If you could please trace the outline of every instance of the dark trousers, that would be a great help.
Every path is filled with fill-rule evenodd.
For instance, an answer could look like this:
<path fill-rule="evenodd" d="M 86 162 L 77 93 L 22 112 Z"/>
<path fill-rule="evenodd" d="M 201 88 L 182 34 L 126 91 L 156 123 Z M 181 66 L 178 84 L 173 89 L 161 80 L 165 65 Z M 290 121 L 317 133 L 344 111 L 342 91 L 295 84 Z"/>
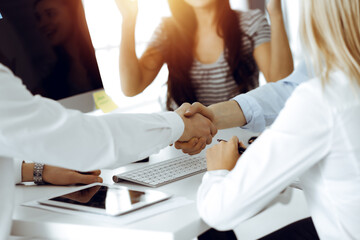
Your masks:
<path fill-rule="evenodd" d="M 291 239 L 292 240 L 318 240 L 319 238 L 316 231 L 315 227 L 311 218 L 305 218 L 305 219 L 297 221 L 262 238 L 259 240 L 287 240 Z M 214 229 L 210 229 L 198 237 L 199 240 L 236 240 L 237 238 L 233 231 L 227 231 L 221 232 Z M 240 238 L 241 240 L 241 235 Z"/>
<path fill-rule="evenodd" d="M 289 240 L 287 239 L 296 240 L 318 240 L 319 238 L 316 231 L 315 227 L 311 218 L 307 218 L 303 219 L 286 226 L 285 227 L 266 236 L 260 239 L 263 240 Z"/>

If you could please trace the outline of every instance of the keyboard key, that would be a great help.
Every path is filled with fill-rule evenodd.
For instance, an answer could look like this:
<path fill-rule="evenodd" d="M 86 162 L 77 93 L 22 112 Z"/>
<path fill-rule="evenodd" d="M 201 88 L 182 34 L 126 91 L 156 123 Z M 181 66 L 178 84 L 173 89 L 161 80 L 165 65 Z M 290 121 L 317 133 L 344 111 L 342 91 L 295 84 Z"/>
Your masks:
<path fill-rule="evenodd" d="M 179 180 L 183 179 L 202 172 L 205 172 L 207 168 L 206 163 L 206 159 L 204 155 L 197 155 L 195 156 L 182 156 L 164 161 L 146 166 L 127 172 L 113 176 L 114 182 L 128 181 L 147 186 L 152 187 L 157 187 Z"/>

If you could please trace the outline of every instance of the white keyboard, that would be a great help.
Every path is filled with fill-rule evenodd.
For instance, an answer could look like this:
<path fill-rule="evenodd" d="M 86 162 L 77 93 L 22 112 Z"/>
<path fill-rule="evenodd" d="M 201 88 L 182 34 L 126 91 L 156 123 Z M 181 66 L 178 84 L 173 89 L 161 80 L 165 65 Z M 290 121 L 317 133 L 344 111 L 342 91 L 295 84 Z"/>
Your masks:
<path fill-rule="evenodd" d="M 128 181 L 155 188 L 190 176 L 198 174 L 207 170 L 206 161 L 206 157 L 203 155 L 199 155 L 191 156 L 185 155 L 187 156 L 182 156 L 171 159 L 154 164 L 148 165 L 144 167 L 113 176 L 113 181 L 117 183 L 123 181 Z"/>

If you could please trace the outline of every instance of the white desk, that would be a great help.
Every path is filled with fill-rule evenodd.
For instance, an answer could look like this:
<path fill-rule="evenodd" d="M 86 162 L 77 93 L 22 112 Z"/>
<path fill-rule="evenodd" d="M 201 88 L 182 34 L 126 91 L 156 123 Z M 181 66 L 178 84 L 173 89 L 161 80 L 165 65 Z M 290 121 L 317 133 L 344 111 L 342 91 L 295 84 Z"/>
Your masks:
<path fill-rule="evenodd" d="M 209 228 L 200 218 L 197 212 L 195 203 L 179 208 L 124 226 L 96 221 L 75 216 L 51 212 L 44 210 L 20 206 L 21 203 L 48 196 L 63 194 L 72 191 L 78 187 L 32 186 L 16 186 L 16 206 L 13 218 L 12 235 L 32 237 L 46 239 L 121 239 L 180 239 L 193 239 Z M 301 191 L 291 188 L 277 198 L 281 203 L 273 204 L 256 216 L 241 224 L 235 229 L 235 233 L 242 239 L 254 239 L 265 235 L 296 220 L 309 216 L 305 200 Z M 204 174 L 200 174 L 157 188 L 158 190 L 195 200 L 197 189 Z M 104 170 L 102 175 L 105 183 L 114 184 L 111 179 L 113 174 L 138 167 L 182 154 L 181 152 L 171 147 L 167 147 L 158 154 L 151 156 L 150 163 L 141 163 L 131 164 L 112 171 Z M 221 130 L 215 138 L 228 139 L 235 134 L 245 141 L 253 135 L 238 128 Z M 121 185 L 131 186 L 140 190 L 146 188 L 141 186 L 128 183 L 121 183 Z"/>

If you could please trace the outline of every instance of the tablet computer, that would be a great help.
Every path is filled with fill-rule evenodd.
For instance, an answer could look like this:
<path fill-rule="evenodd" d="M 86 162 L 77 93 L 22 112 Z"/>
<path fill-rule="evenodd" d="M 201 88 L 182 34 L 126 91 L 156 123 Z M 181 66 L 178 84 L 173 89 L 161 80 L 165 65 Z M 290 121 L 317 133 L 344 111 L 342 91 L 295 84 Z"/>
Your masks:
<path fill-rule="evenodd" d="M 114 216 L 121 215 L 152 204 L 169 199 L 171 195 L 158 191 L 150 190 L 141 191 L 129 189 L 130 188 L 119 186 L 113 186 L 101 184 L 97 184 L 63 195 L 38 201 L 40 204 L 87 212 Z"/>

